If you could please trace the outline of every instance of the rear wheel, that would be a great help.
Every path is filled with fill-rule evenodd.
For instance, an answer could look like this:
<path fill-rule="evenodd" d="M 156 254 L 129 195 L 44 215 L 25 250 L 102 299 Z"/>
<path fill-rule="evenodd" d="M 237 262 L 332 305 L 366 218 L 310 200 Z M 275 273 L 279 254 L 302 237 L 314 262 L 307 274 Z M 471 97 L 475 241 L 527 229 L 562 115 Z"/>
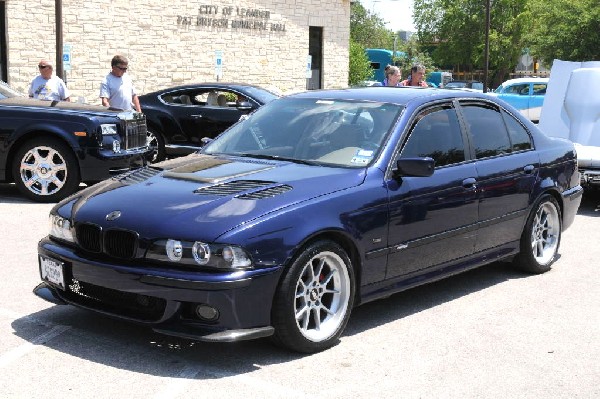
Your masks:
<path fill-rule="evenodd" d="M 521 249 L 519 254 L 516 258 L 514 263 L 516 267 L 527 272 L 539 274 L 550 270 L 551 264 L 555 261 L 558 251 L 561 237 L 562 225 L 560 210 L 559 206 L 555 198 L 550 195 L 544 195 L 537 203 L 529 217 L 522 234 L 520 245 Z"/>
<path fill-rule="evenodd" d="M 275 332 L 272 338 L 276 344 L 299 352 L 310 353 L 326 349 L 334 345 L 345 328 L 352 309 L 355 290 L 354 274 L 348 255 L 338 244 L 330 241 L 319 241 L 310 245 L 301 252 L 286 271 L 280 283 L 274 301 L 272 318 Z"/>
<path fill-rule="evenodd" d="M 76 159 L 71 149 L 63 143 L 53 138 L 37 138 L 25 142 L 16 152 L 13 164 L 13 178 L 17 187 L 26 197 L 39 202 L 56 202 L 73 193 L 77 188 L 80 182 L 79 167 Z"/>

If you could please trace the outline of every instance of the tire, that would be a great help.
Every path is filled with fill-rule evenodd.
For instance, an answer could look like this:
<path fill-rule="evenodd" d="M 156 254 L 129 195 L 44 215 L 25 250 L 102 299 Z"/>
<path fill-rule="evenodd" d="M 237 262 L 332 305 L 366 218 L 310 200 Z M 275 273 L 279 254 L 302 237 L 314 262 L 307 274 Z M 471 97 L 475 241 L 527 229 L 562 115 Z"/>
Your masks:
<path fill-rule="evenodd" d="M 301 353 L 313 353 L 329 348 L 335 344 L 346 326 L 353 306 L 355 291 L 355 278 L 349 257 L 339 245 L 330 241 L 317 241 L 305 248 L 294 260 L 289 268 L 285 271 L 275 295 L 272 313 L 272 320 L 275 332 L 272 338 L 275 344 Z"/>
<path fill-rule="evenodd" d="M 556 259 L 560 243 L 562 228 L 562 220 L 560 208 L 555 198 L 550 195 L 544 195 L 538 201 L 534 207 L 532 212 L 529 216 L 521 237 L 520 246 L 520 252 L 513 264 L 519 269 L 530 273 L 539 274 L 550 270 L 552 264 Z"/>
<path fill-rule="evenodd" d="M 146 142 L 149 148 L 153 149 L 148 156 L 147 160 L 151 163 L 156 163 L 162 161 L 166 158 L 166 151 L 165 146 L 164 139 L 162 135 L 158 130 L 149 128 L 147 131 L 147 138 Z"/>
<path fill-rule="evenodd" d="M 79 165 L 70 147 L 55 138 L 36 138 L 26 142 L 16 151 L 13 163 L 13 178 L 17 187 L 26 197 L 37 202 L 56 202 L 75 192 L 80 182 Z"/>

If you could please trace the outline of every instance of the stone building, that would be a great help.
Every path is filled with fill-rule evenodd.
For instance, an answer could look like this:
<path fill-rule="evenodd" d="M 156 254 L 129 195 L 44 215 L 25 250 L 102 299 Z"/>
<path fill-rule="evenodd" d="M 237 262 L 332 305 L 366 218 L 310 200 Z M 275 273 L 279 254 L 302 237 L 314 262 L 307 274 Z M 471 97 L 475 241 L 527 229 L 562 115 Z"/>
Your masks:
<path fill-rule="evenodd" d="M 55 72 L 66 81 L 73 99 L 98 104 L 99 83 L 110 70 L 110 60 L 117 53 L 130 59 L 129 72 L 140 94 L 176 85 L 207 81 L 240 82 L 255 84 L 285 93 L 307 89 L 347 87 L 350 1 L 346 0 L 243 0 L 201 1 L 140 0 L 136 1 L 96 0 L 0 0 L 0 77 L 16 89 L 26 92 L 30 82 L 38 74 L 37 65 L 40 59 L 46 58 L 55 62 Z"/>

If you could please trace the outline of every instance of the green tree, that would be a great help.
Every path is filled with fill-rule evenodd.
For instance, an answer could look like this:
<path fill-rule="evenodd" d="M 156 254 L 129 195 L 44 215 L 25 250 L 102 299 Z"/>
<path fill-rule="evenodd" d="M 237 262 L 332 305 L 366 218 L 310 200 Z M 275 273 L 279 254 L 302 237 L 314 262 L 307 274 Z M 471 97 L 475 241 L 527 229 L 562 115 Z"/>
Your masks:
<path fill-rule="evenodd" d="M 527 37 L 531 54 L 540 59 L 549 66 L 555 58 L 567 61 L 579 61 L 600 60 L 600 7 L 597 0 L 528 0 L 529 9 L 535 17 L 532 21 L 532 25 Z"/>
<path fill-rule="evenodd" d="M 351 4 L 350 27 L 350 34 L 351 40 L 365 48 L 382 48 L 392 50 L 393 42 L 393 32 L 385 27 L 385 23 L 376 13 L 374 14 L 364 8 L 361 3 L 356 1 Z"/>
<path fill-rule="evenodd" d="M 485 8 L 486 0 L 414 0 L 414 18 L 421 46 L 433 46 L 432 58 L 437 65 L 459 66 L 466 70 L 483 69 L 485 65 Z M 530 25 L 530 15 L 523 0 L 490 0 L 491 8 L 491 16 L 489 36 L 489 61 L 490 81 L 497 83 L 505 79 L 508 72 L 517 64 L 525 42 L 525 31 Z"/>
<path fill-rule="evenodd" d="M 348 84 L 351 86 L 359 85 L 363 81 L 372 79 L 373 75 L 373 70 L 371 67 L 370 62 L 366 54 L 365 49 L 363 46 L 355 42 L 351 38 L 350 42 L 349 61 L 349 75 Z"/>

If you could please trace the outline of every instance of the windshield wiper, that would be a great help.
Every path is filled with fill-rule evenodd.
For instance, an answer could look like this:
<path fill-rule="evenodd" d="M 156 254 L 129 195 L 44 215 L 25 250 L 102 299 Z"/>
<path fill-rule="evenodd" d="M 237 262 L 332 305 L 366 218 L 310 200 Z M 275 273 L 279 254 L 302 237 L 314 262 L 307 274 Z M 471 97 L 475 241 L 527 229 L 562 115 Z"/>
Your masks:
<path fill-rule="evenodd" d="M 308 165 L 319 166 L 323 165 L 321 163 L 316 161 L 299 159 L 274 155 L 263 154 L 247 153 L 235 153 L 230 155 L 262 159 L 274 160 L 281 161 L 285 161 Z"/>

